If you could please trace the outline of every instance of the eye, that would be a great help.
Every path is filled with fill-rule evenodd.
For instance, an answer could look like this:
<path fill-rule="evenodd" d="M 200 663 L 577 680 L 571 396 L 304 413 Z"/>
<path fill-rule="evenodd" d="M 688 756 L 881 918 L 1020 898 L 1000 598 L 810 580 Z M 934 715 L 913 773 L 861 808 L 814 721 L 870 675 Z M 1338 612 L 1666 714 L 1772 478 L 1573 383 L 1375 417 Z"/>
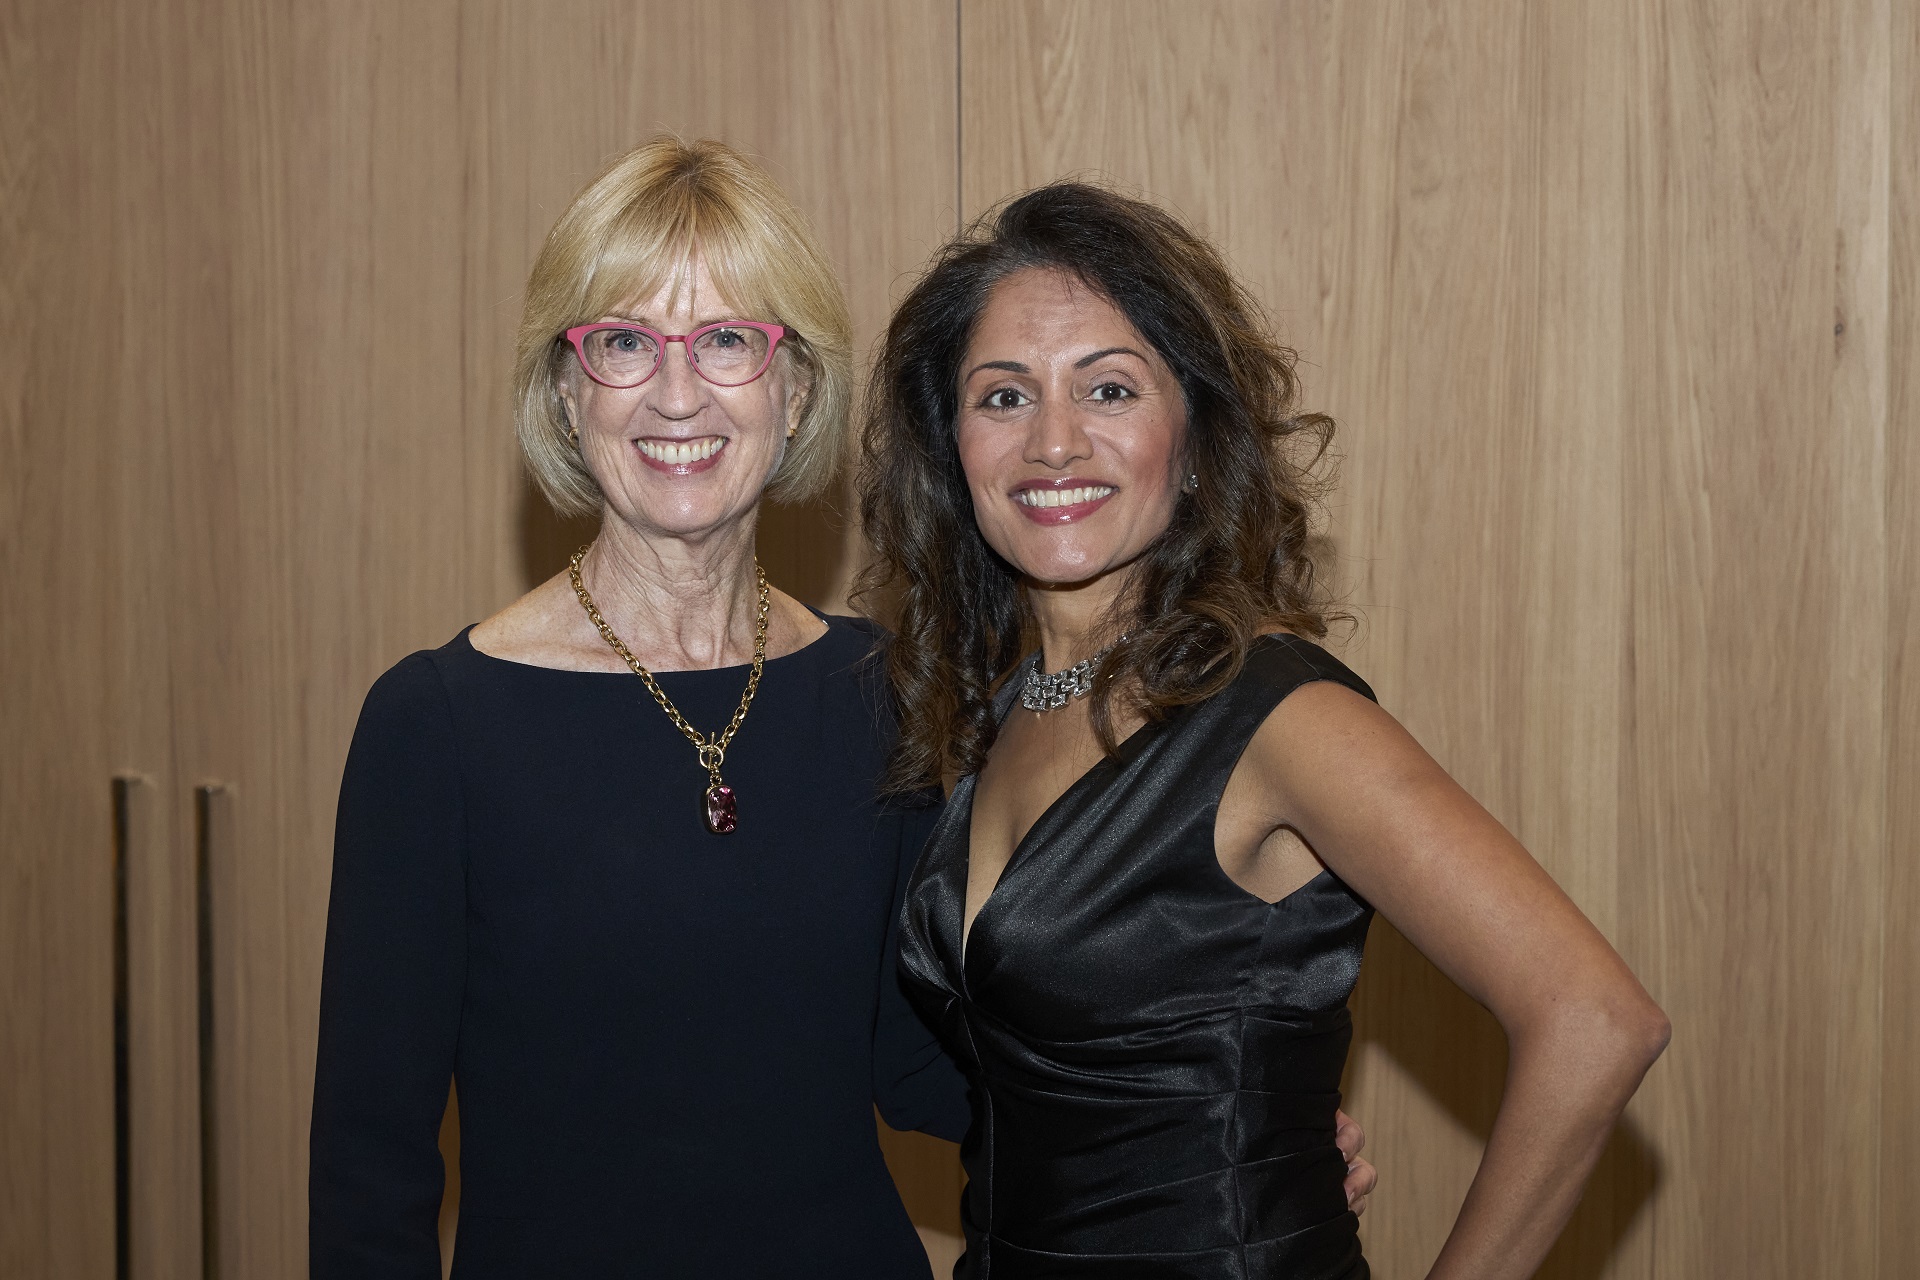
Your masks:
<path fill-rule="evenodd" d="M 740 331 L 732 329 L 722 329 L 714 332 L 711 336 L 711 340 L 715 346 L 724 349 L 737 347 L 745 342 L 744 336 Z"/>
<path fill-rule="evenodd" d="M 641 336 L 631 331 L 622 330 L 613 332 L 608 339 L 608 345 L 611 349 L 624 353 L 635 353 L 641 348 Z"/>
<path fill-rule="evenodd" d="M 1107 404 L 1117 404 L 1137 397 L 1133 390 L 1116 381 L 1107 381 L 1093 387 L 1089 395 L 1096 403 Z"/>
<path fill-rule="evenodd" d="M 1000 387 L 990 392 L 978 402 L 979 407 L 991 410 L 1005 411 L 1019 408 L 1029 401 L 1017 387 Z"/>

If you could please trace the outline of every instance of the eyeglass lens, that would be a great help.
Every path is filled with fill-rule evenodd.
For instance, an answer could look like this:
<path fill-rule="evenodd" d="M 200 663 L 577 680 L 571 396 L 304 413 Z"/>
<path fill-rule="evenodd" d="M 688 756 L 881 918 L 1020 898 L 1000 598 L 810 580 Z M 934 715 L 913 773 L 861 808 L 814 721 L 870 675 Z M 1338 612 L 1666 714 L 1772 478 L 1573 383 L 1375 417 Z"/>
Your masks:
<path fill-rule="evenodd" d="M 721 386 L 735 386 L 752 380 L 766 365 L 770 341 L 767 334 L 756 328 L 720 326 L 698 332 L 686 343 L 689 358 L 700 377 Z M 586 335 L 583 344 L 588 363 L 597 378 L 615 386 L 632 386 L 646 380 L 657 368 L 662 355 L 657 337 L 639 328 L 600 328 Z"/>

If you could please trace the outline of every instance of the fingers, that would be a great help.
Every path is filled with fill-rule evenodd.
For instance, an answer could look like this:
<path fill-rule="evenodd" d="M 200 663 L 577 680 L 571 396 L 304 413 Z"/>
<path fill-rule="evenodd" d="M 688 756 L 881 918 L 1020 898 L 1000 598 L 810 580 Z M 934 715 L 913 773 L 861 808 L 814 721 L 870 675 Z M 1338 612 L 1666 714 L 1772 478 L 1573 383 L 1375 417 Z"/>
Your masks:
<path fill-rule="evenodd" d="M 1336 1145 L 1350 1164 L 1358 1157 L 1364 1148 L 1366 1141 L 1365 1134 L 1358 1124 L 1342 1110 L 1336 1110 Z"/>
<path fill-rule="evenodd" d="M 1366 1209 L 1368 1198 L 1377 1185 L 1378 1173 L 1374 1166 L 1362 1158 L 1356 1157 L 1349 1162 L 1347 1175 L 1343 1184 L 1349 1207 L 1356 1215 L 1363 1214 Z"/>
<path fill-rule="evenodd" d="M 1378 1175 L 1376 1168 L 1360 1156 L 1366 1142 L 1365 1134 L 1358 1124 L 1342 1110 L 1336 1110 L 1336 1144 L 1347 1163 L 1347 1175 L 1344 1181 L 1344 1189 L 1350 1210 L 1357 1215 L 1365 1213 L 1368 1197 L 1377 1185 Z"/>

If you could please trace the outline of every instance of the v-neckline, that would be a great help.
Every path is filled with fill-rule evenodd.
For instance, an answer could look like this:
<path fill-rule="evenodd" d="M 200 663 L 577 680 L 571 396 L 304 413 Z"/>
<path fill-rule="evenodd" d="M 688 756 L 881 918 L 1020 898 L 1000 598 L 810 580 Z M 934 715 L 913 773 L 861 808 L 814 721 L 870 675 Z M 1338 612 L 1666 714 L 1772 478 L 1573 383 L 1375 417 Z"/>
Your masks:
<path fill-rule="evenodd" d="M 971 873 L 974 806 L 980 773 L 971 774 L 961 782 L 966 789 L 964 800 L 965 837 L 957 901 L 960 980 L 963 992 L 967 984 L 966 971 L 972 957 L 971 936 L 1016 868 L 1028 859 L 1030 849 L 1044 829 L 1051 825 L 1062 807 L 1107 765 L 1131 763 L 1134 745 L 1149 731 L 1164 722 L 1149 719 L 1138 726 L 1108 754 L 1102 754 L 1045 807 L 1015 843 L 993 886 L 970 921 L 966 917 L 967 889 Z"/>
<path fill-rule="evenodd" d="M 964 804 L 965 835 L 959 867 L 959 884 L 954 894 L 955 936 L 959 954 L 959 990 L 964 997 L 970 993 L 967 972 L 972 959 L 971 936 L 1017 868 L 1030 858 L 1030 849 L 1042 832 L 1051 825 L 1060 811 L 1105 765 L 1129 766 L 1138 754 L 1143 737 L 1187 712 L 1193 704 L 1182 704 L 1160 719 L 1149 719 L 1134 729 L 1110 754 L 1102 754 L 1046 807 L 1016 842 L 994 885 L 969 923 L 966 915 L 968 882 L 971 872 L 974 804 L 980 772 L 963 777 L 948 802 L 950 816 Z M 1018 664 L 996 696 L 998 723 L 1003 724 L 1013 708 L 1015 691 L 1028 665 L 1039 660 L 1036 653 Z M 1277 640 L 1291 633 L 1264 633 L 1253 640 L 1256 647 L 1264 640 Z M 963 803 L 960 788 L 966 791 Z"/>

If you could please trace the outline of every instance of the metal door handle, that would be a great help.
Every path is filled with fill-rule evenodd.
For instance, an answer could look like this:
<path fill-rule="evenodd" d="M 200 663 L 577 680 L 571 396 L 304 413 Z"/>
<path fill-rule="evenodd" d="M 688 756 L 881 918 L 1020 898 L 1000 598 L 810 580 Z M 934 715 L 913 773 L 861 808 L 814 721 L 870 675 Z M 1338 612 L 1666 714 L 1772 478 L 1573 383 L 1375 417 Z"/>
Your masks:
<path fill-rule="evenodd" d="M 111 907 L 115 1228 L 115 1280 L 131 1280 L 132 1248 L 132 1128 L 128 878 L 128 866 L 133 856 L 136 796 L 151 785 L 142 775 L 122 774 L 111 779 L 112 827 Z"/>
<path fill-rule="evenodd" d="M 214 783 L 195 787 L 195 892 L 197 979 L 201 1232 L 202 1280 L 219 1280 L 218 1151 L 215 1032 L 213 865 L 216 853 L 216 825 L 224 832 L 230 829 L 228 808 L 231 792 L 225 785 Z"/>

